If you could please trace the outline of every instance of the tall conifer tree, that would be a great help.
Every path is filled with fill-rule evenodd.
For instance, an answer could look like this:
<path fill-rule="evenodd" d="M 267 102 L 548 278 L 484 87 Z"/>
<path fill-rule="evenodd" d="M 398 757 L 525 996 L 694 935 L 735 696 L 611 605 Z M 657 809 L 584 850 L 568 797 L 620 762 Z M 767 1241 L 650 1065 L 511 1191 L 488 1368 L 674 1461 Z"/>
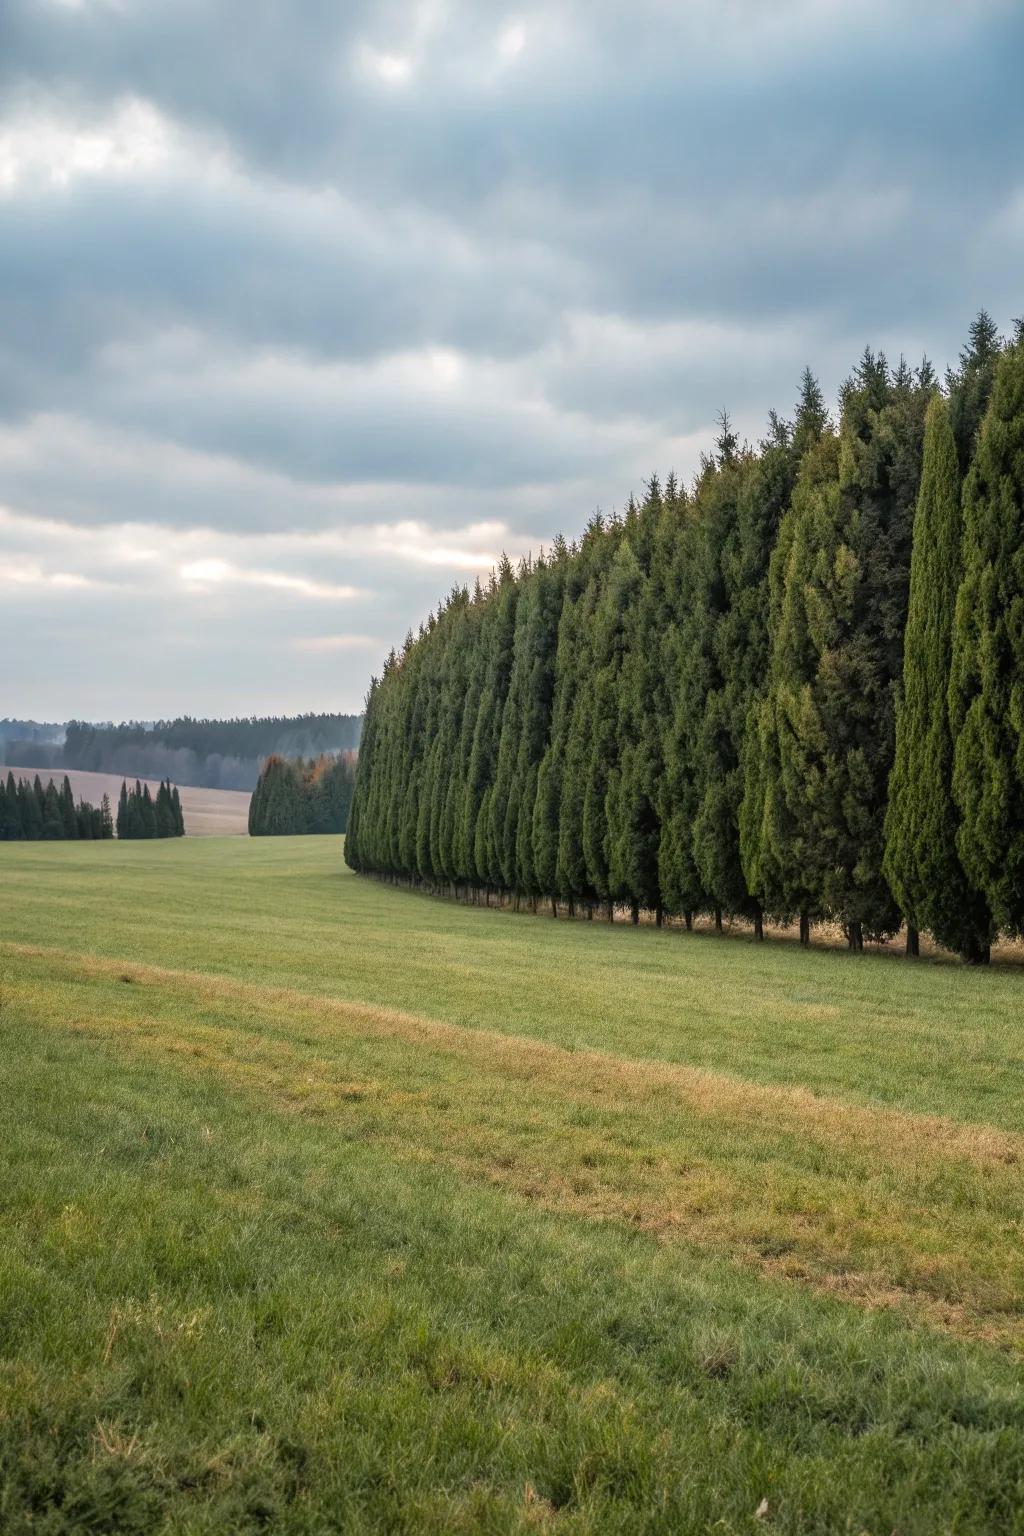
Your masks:
<path fill-rule="evenodd" d="M 953 617 L 960 576 L 961 546 L 960 484 L 956 446 L 947 401 L 936 395 L 928 407 L 921 484 L 915 516 L 908 616 L 905 632 L 902 694 L 897 710 L 895 759 L 889 787 L 884 870 L 912 936 L 915 929 L 930 931 L 940 943 L 974 961 L 987 957 L 992 924 L 984 898 L 970 886 L 956 849 L 958 814 L 952 795 L 953 737 L 946 705 L 951 669 Z M 917 948 L 911 935 L 908 950 Z"/>
<path fill-rule="evenodd" d="M 957 848 L 969 879 L 987 896 L 996 925 L 1016 934 L 1024 931 L 1024 621 L 1024 356 L 1024 345 L 1017 343 L 1002 355 L 964 491 L 963 577 L 956 604 L 950 698 L 955 744 L 953 791 L 961 816 Z"/>

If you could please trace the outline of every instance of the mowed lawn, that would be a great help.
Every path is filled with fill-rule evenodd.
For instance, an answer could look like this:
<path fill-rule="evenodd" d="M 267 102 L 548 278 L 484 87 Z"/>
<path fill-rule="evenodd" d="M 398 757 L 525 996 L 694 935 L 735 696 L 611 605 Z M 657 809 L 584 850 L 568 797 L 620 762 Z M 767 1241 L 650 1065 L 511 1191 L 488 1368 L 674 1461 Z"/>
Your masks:
<path fill-rule="evenodd" d="M 467 909 L 356 878 L 345 869 L 338 838 L 0 845 L 0 1532 L 588 1531 L 1024 1532 L 1024 972 L 797 949 L 796 945 Z"/>

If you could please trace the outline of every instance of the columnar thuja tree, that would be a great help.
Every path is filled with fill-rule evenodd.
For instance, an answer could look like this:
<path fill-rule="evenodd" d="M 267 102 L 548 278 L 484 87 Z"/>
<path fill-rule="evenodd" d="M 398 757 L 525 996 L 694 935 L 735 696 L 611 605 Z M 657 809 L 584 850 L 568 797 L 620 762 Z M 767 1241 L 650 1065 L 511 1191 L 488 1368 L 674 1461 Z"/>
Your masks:
<path fill-rule="evenodd" d="M 882 936 L 896 930 L 900 919 L 882 870 L 887 785 L 893 754 L 893 697 L 901 666 L 913 510 L 916 497 L 928 384 L 914 379 L 903 366 L 892 380 L 884 358 L 866 352 L 854 377 L 844 390 L 842 425 L 833 460 L 813 463 L 795 492 L 775 665 L 777 751 L 784 798 L 783 829 L 791 845 L 776 850 L 780 869 L 801 874 L 807 908 L 837 916 L 846 926 L 852 948 L 861 948 L 864 935 Z"/>
<path fill-rule="evenodd" d="M 659 925 L 663 917 L 662 896 L 658 877 L 661 828 L 657 797 L 664 761 L 664 729 L 668 711 L 669 681 L 662 663 L 659 643 L 671 620 L 667 578 L 680 507 L 680 491 L 673 475 L 669 477 L 663 493 L 656 476 L 649 482 L 643 504 L 627 522 L 627 530 L 640 570 L 640 595 L 627 614 L 624 652 L 619 669 L 617 723 L 620 757 L 608 803 L 610 883 L 621 899 L 629 900 L 634 913 L 641 908 L 653 910 Z"/>
<path fill-rule="evenodd" d="M 549 560 L 539 559 L 533 575 L 532 596 L 521 627 L 521 656 L 517 653 L 524 681 L 522 718 L 517 727 L 519 740 L 505 826 L 505 840 L 509 870 L 508 886 L 534 900 L 552 887 L 540 881 L 534 859 L 534 827 L 540 770 L 551 733 L 558 631 L 568 556 L 564 539 L 557 539 Z"/>
<path fill-rule="evenodd" d="M 951 426 L 955 442 L 961 476 L 966 475 L 975 449 L 978 433 L 988 405 L 1003 344 L 993 318 L 983 308 L 970 326 L 968 343 L 961 351 L 957 368 L 947 370 L 946 383 L 949 400 Z"/>
<path fill-rule="evenodd" d="M 771 646 L 771 561 L 804 452 L 819 441 L 829 421 L 820 387 L 808 368 L 804 371 L 795 419 L 792 425 L 771 414 L 768 434 L 746 471 L 739 492 L 735 532 L 722 554 L 728 605 L 715 637 L 719 668 L 723 678 L 722 703 L 726 725 L 720 789 L 710 784 L 701 813 L 702 822 L 718 826 L 717 841 L 721 888 L 731 893 L 726 905 L 752 919 L 756 938 L 763 937 L 763 913 L 770 907 L 759 871 L 757 814 L 763 812 L 763 770 L 773 771 L 771 761 L 762 761 L 759 724 L 761 706 L 769 690 Z M 770 752 L 771 732 L 767 732 L 764 750 Z"/>
<path fill-rule="evenodd" d="M 595 651 L 598 612 L 616 529 L 607 529 L 601 516 L 594 516 L 589 525 L 582 544 L 582 572 L 585 582 L 569 615 L 568 659 L 571 670 L 571 704 L 559 723 L 564 727 L 564 746 L 562 750 L 555 889 L 551 893 L 553 899 L 560 896 L 572 903 L 578 898 L 594 900 L 599 893 L 591 886 L 584 840 L 587 795 L 590 772 L 594 726 L 596 664 Z M 588 828 L 593 837 L 593 823 Z"/>
<path fill-rule="evenodd" d="M 716 470 L 712 462 L 706 461 L 679 523 L 669 570 L 669 600 L 672 616 L 662 640 L 662 664 L 669 680 L 664 729 L 664 768 L 656 802 L 662 831 L 659 849 L 659 879 L 664 907 L 671 913 L 683 914 L 689 927 L 694 913 L 707 907 L 707 898 L 693 852 L 693 828 L 699 802 L 699 767 L 695 753 L 707 663 L 698 645 L 701 619 L 692 596 L 698 588 L 703 549 L 701 505 Z"/>
<path fill-rule="evenodd" d="M 568 774 L 567 760 L 580 677 L 581 603 L 586 587 L 586 566 L 583 556 L 573 557 L 563 544 L 558 551 L 561 578 L 560 583 L 561 606 L 557 624 L 553 663 L 550 731 L 538 766 L 537 785 L 530 830 L 532 862 L 538 895 L 549 895 L 552 899 L 564 889 L 565 873 L 560 867 L 562 831 L 569 823 Z"/>
<path fill-rule="evenodd" d="M 952 790 L 962 818 L 956 843 L 967 876 L 987 897 L 996 925 L 1015 933 L 1024 932 L 1024 341 L 1018 340 L 1001 358 L 963 495 L 963 576 L 956 607 L 950 692 L 951 720 L 956 739 Z"/>
<path fill-rule="evenodd" d="M 613 871 L 609 811 L 617 796 L 623 742 L 619 727 L 620 676 L 628 648 L 629 623 L 639 597 L 643 577 L 632 542 L 636 519 L 635 507 L 630 508 L 628 524 L 617 529 L 615 552 L 594 617 L 593 682 L 583 797 L 583 849 L 588 890 L 607 903 L 632 899 L 621 866 Z"/>
<path fill-rule="evenodd" d="M 953 732 L 946 703 L 951 670 L 954 611 L 961 572 L 961 491 L 956 445 L 947 401 L 936 393 L 928 406 L 921 483 L 915 517 L 901 697 L 897 709 L 895 759 L 889 788 L 884 869 L 894 895 L 908 926 L 908 949 L 914 953 L 916 930 L 929 930 L 940 943 L 975 962 L 988 956 L 992 923 L 984 897 L 969 882 L 957 850 L 958 811 L 953 798 Z"/>
<path fill-rule="evenodd" d="M 810 800 L 824 780 L 822 761 L 825 743 L 812 697 L 820 653 L 811 620 L 816 614 L 811 599 L 816 550 L 837 520 L 839 450 L 836 435 L 826 431 L 806 452 L 769 564 L 769 658 L 766 690 L 749 715 L 743 756 L 745 779 L 740 815 L 741 855 L 747 887 L 767 910 L 787 920 L 799 916 L 802 940 L 806 942 L 811 921 L 822 914 L 823 871 L 818 844 L 810 818 Z"/>
<path fill-rule="evenodd" d="M 764 650 L 765 617 L 758 613 L 779 515 L 788 496 L 779 501 L 775 478 L 786 457 L 786 435 L 779 426 L 779 442 L 763 446 L 762 454 L 741 453 L 724 417 L 717 445 L 717 473 L 709 480 L 699 508 L 699 578 L 693 590 L 694 646 L 703 666 L 703 697 L 692 745 L 697 795 L 693 824 L 693 852 L 699 879 L 715 910 L 754 919 L 757 934 L 761 933 L 761 906 L 747 886 L 740 855 L 738 816 L 743 787 L 741 756 L 750 703 L 764 685 Z"/>

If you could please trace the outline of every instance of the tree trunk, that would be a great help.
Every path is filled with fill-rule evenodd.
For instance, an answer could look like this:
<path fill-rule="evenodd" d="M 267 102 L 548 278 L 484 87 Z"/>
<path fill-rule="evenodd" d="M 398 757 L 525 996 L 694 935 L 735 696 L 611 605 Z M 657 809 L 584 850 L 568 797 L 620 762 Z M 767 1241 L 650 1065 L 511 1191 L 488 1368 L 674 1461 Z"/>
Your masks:
<path fill-rule="evenodd" d="M 716 906 L 714 914 L 716 933 L 721 934 L 723 931 L 723 925 L 722 912 L 721 908 Z"/>
<path fill-rule="evenodd" d="M 906 941 L 905 952 L 907 957 L 918 958 L 920 953 L 919 934 L 918 929 L 912 925 L 908 923 L 906 933 Z"/>
<path fill-rule="evenodd" d="M 763 942 L 764 938 L 763 923 L 763 912 L 759 903 L 755 907 L 753 920 L 754 934 L 755 941 L 759 942 Z"/>
<path fill-rule="evenodd" d="M 655 911 L 655 923 L 657 928 L 662 928 L 663 924 L 663 909 L 660 902 L 656 904 Z"/>
<path fill-rule="evenodd" d="M 551 912 L 552 918 L 557 919 L 558 914 L 557 909 L 557 898 L 552 894 L 551 901 Z"/>
<path fill-rule="evenodd" d="M 991 949 L 989 945 L 972 942 L 965 946 L 962 952 L 962 958 L 968 965 L 989 965 L 991 960 Z"/>
<path fill-rule="evenodd" d="M 800 943 L 802 947 L 809 947 L 810 943 L 810 920 L 806 913 L 800 914 Z"/>
<path fill-rule="evenodd" d="M 631 923 L 635 926 L 639 924 L 639 903 L 634 900 L 631 904 Z"/>
<path fill-rule="evenodd" d="M 692 932 L 694 916 L 692 910 L 687 910 L 684 914 L 684 918 L 685 928 L 687 932 Z"/>
<path fill-rule="evenodd" d="M 586 908 L 586 917 L 587 921 L 592 921 L 594 916 L 594 907 L 592 901 L 588 900 L 585 904 Z"/>
<path fill-rule="evenodd" d="M 606 909 L 607 919 L 609 923 L 614 923 L 614 904 L 611 898 L 608 898 L 606 902 Z"/>
<path fill-rule="evenodd" d="M 575 903 L 574 898 L 570 893 L 567 904 L 568 916 L 571 920 L 575 918 Z"/>
<path fill-rule="evenodd" d="M 851 922 L 848 926 L 848 938 L 849 948 L 856 953 L 863 953 L 863 943 L 862 926 L 860 922 Z"/>

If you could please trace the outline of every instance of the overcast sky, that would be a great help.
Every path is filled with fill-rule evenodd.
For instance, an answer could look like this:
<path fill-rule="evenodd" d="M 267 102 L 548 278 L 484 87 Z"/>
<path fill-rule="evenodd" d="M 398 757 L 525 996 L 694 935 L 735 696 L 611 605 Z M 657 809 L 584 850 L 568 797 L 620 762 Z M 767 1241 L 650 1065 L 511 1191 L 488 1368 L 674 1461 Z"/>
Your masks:
<path fill-rule="evenodd" d="M 721 407 L 755 440 L 771 406 L 788 411 L 805 361 L 832 394 L 866 343 L 946 364 L 983 303 L 1005 330 L 1024 307 L 1024 5 L 1008 0 L 546 0 L 535 8 L 469 0 L 0 0 L 0 715 L 111 718 L 360 708 L 370 674 L 453 583 L 583 526 L 594 507 L 619 507 L 653 470 L 691 474 Z"/>

